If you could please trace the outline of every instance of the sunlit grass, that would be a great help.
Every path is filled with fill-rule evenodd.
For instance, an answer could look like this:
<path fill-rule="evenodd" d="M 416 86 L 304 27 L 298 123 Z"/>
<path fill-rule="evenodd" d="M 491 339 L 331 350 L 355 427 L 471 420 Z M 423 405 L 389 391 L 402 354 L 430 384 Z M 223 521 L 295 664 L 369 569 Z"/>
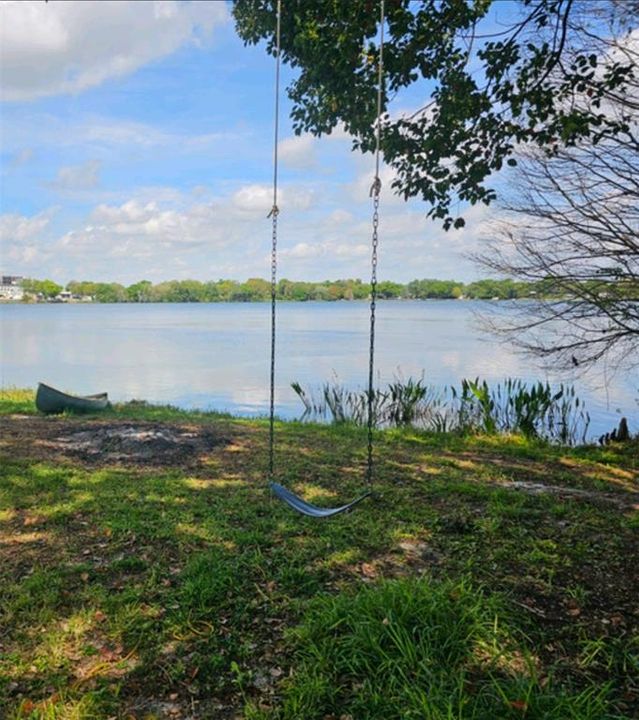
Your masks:
<path fill-rule="evenodd" d="M 3 413 L 30 414 L 36 413 L 35 402 L 35 391 L 28 389 L 12 387 L 0 388 L 0 402 Z"/>

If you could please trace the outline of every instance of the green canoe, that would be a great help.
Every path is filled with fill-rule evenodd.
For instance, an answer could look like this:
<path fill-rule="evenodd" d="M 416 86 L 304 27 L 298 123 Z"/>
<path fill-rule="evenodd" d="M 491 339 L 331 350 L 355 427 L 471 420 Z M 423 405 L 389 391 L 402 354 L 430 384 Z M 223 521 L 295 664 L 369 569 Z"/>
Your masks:
<path fill-rule="evenodd" d="M 103 393 L 86 396 L 77 396 L 68 394 L 58 390 L 43 383 L 39 383 L 37 390 L 35 402 L 38 410 L 46 414 L 58 414 L 67 411 L 82 413 L 86 413 L 100 411 L 106 409 L 109 405 L 108 397 L 107 393 Z"/>

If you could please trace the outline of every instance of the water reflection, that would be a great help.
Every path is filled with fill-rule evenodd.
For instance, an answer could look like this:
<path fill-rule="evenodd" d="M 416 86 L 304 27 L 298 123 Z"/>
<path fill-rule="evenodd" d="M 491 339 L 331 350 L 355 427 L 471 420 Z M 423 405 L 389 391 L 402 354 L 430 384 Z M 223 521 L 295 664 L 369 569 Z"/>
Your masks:
<path fill-rule="evenodd" d="M 213 408 L 250 415 L 266 414 L 268 410 L 270 307 L 265 304 L 157 305 L 0 305 L 2 386 L 34 386 L 39 380 L 83 394 L 107 389 L 113 401 L 144 399 L 187 407 Z M 378 382 L 387 383 L 398 375 L 421 377 L 433 385 L 458 384 L 461 378 L 479 376 L 495 382 L 511 376 L 527 380 L 574 381 L 593 415 L 592 433 L 611 429 L 623 412 L 631 419 L 631 430 L 635 430 L 637 377 L 615 377 L 606 385 L 601 377 L 572 378 L 548 376 L 506 346 L 479 336 L 473 314 L 476 303 L 451 301 L 409 302 L 380 302 L 378 306 L 376 369 Z M 337 376 L 342 383 L 354 389 L 365 387 L 368 361 L 368 308 L 366 303 L 282 303 L 278 309 L 277 386 L 277 413 L 287 418 L 300 415 L 300 402 L 290 387 L 292 381 L 314 386 Z"/>

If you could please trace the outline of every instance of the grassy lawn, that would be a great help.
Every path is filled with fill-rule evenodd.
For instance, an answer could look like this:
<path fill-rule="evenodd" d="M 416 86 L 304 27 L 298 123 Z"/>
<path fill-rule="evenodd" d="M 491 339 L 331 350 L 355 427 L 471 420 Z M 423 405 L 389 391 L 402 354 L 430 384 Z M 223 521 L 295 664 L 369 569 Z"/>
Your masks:
<path fill-rule="evenodd" d="M 42 418 L 35 413 L 32 394 L 24 391 L 0 392 L 0 718 L 248 718 L 254 720 L 473 719 L 598 720 L 639 717 L 639 446 L 559 449 L 513 437 L 463 437 L 426 434 L 412 430 L 381 432 L 376 442 L 378 496 L 349 513 L 324 522 L 300 517 L 271 497 L 266 485 L 267 423 L 135 404 L 118 407 L 99 417 Z M 352 427 L 280 423 L 277 428 L 277 478 L 312 501 L 330 505 L 345 502 L 361 491 L 366 449 L 365 431 Z M 152 452 L 136 450 L 129 433 L 153 435 Z"/>

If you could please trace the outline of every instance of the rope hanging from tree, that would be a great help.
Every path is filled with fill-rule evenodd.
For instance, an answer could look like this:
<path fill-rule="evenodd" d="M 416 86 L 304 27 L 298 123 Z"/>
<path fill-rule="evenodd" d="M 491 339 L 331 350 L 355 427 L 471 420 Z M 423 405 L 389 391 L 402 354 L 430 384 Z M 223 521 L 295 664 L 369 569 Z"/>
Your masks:
<path fill-rule="evenodd" d="M 381 147 L 381 118 L 384 83 L 383 55 L 385 11 L 384 0 L 380 0 L 380 33 L 375 138 L 375 174 L 370 193 L 373 203 L 372 229 L 369 358 L 367 400 L 367 446 L 366 491 L 348 504 L 331 508 L 321 508 L 305 501 L 274 480 L 274 425 L 276 321 L 277 264 L 278 204 L 278 153 L 281 35 L 281 20 L 282 0 L 278 0 L 276 26 L 276 58 L 273 169 L 273 204 L 268 216 L 272 222 L 271 273 L 271 332 L 270 367 L 269 449 L 269 485 L 275 495 L 302 514 L 316 518 L 333 516 L 348 510 L 373 494 L 374 464 L 374 447 L 373 440 L 375 421 L 374 357 L 377 284 L 379 208 L 381 185 L 380 173 Z"/>

